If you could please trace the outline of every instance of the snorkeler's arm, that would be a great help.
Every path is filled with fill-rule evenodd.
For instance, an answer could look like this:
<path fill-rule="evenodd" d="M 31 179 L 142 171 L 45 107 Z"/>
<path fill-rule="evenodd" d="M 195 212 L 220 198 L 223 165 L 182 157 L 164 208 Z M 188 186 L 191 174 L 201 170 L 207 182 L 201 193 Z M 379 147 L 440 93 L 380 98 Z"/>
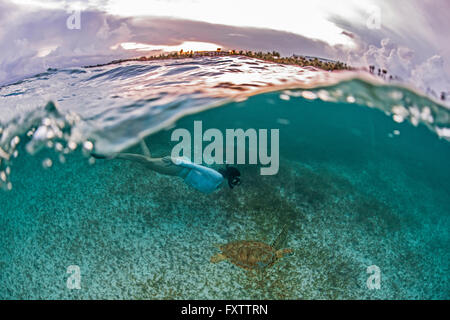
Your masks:
<path fill-rule="evenodd" d="M 196 170 L 206 175 L 208 175 L 216 179 L 223 179 L 223 177 L 220 173 L 213 169 L 200 165 L 191 162 L 184 159 L 176 159 L 175 163 L 180 166 L 183 167 Z"/>

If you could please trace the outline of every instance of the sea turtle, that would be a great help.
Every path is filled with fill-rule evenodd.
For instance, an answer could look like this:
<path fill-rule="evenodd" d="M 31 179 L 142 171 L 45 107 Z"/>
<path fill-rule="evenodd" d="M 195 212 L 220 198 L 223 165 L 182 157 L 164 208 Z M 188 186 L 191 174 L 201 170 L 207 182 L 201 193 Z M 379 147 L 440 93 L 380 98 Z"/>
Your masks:
<path fill-rule="evenodd" d="M 221 252 L 211 257 L 211 262 L 216 263 L 224 260 L 228 260 L 239 267 L 248 270 L 261 270 L 270 267 L 284 256 L 293 253 L 292 249 L 281 249 L 281 247 L 285 242 L 287 235 L 287 228 L 285 225 L 281 232 L 271 245 L 258 241 L 250 241 L 244 240 L 234 241 L 218 246 Z"/>

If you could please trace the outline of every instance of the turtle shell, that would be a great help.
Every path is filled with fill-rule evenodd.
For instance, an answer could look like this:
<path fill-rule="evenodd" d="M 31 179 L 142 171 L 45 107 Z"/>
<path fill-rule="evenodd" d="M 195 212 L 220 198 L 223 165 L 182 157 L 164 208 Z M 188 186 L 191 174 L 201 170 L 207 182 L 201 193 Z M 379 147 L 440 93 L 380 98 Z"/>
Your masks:
<path fill-rule="evenodd" d="M 262 242 L 254 241 L 234 241 L 221 246 L 222 254 L 228 258 L 230 262 L 240 267 L 248 270 L 265 268 L 271 266 L 275 262 L 276 258 L 275 252 L 274 248 L 267 244 Z"/>

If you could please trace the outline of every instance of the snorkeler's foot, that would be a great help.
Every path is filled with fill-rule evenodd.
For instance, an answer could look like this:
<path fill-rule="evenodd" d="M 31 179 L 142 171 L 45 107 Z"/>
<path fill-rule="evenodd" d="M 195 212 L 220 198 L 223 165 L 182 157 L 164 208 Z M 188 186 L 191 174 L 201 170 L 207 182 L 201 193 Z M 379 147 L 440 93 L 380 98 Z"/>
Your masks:
<path fill-rule="evenodd" d="M 144 154 L 145 155 L 149 157 L 151 157 L 151 154 L 149 149 L 147 145 L 143 139 L 141 139 L 140 142 L 141 148 Z"/>

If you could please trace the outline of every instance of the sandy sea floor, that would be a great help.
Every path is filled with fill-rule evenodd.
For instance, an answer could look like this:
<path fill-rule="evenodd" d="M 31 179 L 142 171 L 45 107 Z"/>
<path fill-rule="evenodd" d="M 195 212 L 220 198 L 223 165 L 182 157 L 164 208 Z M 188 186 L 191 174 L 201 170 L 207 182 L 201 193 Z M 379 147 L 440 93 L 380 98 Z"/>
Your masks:
<path fill-rule="evenodd" d="M 39 165 L 45 154 L 30 161 L 16 162 L 22 171 L 16 178 L 14 192 L 2 197 L 2 214 L 0 218 L 2 244 L 0 260 L 1 298 L 52 299 L 69 298 L 148 299 L 309 299 L 448 298 L 448 273 L 444 266 L 449 262 L 448 241 L 448 221 L 442 213 L 450 208 L 435 207 L 435 197 L 443 196 L 402 173 L 402 166 L 391 161 L 368 164 L 367 171 L 357 172 L 335 164 L 303 164 L 282 158 L 280 172 L 275 176 L 260 176 L 255 167 L 241 167 L 244 184 L 232 190 L 226 188 L 208 197 L 184 185 L 179 179 L 162 176 L 125 161 L 99 161 L 93 166 L 79 156 L 69 157 L 65 165 L 57 163 L 50 169 L 42 170 Z M 272 242 L 284 224 L 289 224 L 288 247 L 294 249 L 294 255 L 284 258 L 262 274 L 250 273 L 228 262 L 210 263 L 210 257 L 218 252 L 214 244 L 243 239 Z M 66 267 L 77 264 L 81 270 L 81 290 L 67 290 L 66 285 Z M 368 290 L 366 268 L 371 265 L 381 267 L 381 290 Z"/>

